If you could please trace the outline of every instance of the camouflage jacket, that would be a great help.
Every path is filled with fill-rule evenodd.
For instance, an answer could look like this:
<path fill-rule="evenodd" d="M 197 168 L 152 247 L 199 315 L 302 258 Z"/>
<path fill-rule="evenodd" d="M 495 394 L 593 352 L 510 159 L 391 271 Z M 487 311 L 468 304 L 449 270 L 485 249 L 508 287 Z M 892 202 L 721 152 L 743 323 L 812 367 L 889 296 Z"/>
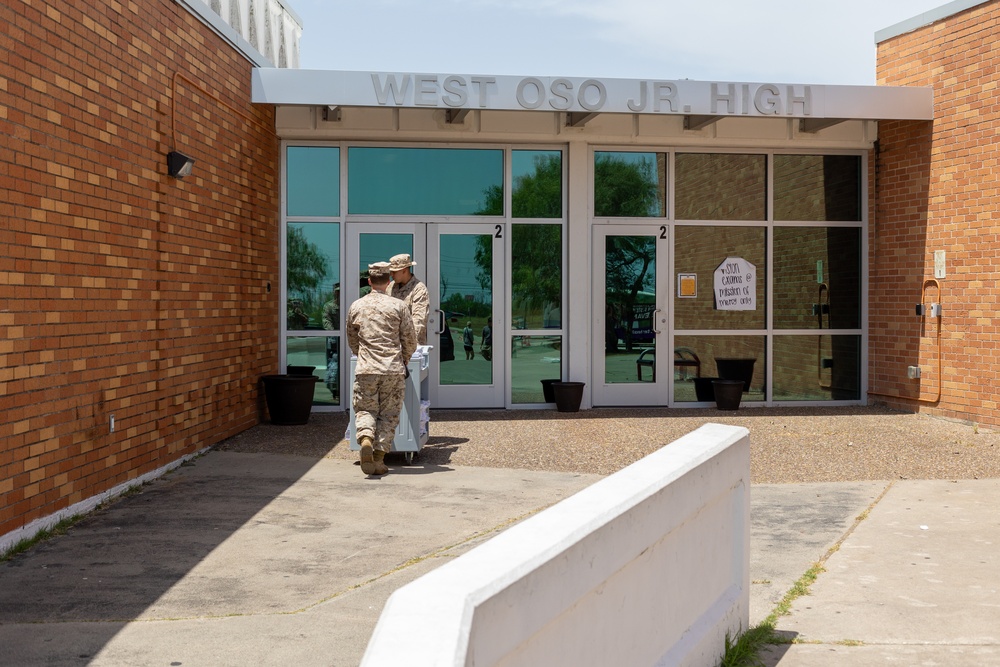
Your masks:
<path fill-rule="evenodd" d="M 344 323 L 349 347 L 358 358 L 354 374 L 403 375 L 405 367 L 417 346 L 417 338 L 410 313 L 405 303 L 375 290 L 351 303 Z"/>
<path fill-rule="evenodd" d="M 418 344 L 427 345 L 427 327 L 429 307 L 429 293 L 426 287 L 414 274 L 405 285 L 393 283 L 391 290 L 391 295 L 404 301 L 407 305 L 412 316 L 417 335 Z"/>

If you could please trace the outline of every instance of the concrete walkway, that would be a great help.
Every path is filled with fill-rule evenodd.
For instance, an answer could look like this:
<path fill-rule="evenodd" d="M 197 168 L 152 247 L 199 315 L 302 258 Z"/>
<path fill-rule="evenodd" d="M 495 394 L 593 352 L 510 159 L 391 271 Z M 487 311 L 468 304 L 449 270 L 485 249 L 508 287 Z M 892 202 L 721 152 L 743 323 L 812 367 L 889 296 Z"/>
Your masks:
<path fill-rule="evenodd" d="M 391 464 L 390 476 L 367 480 L 353 463 L 338 459 L 213 451 L 85 519 L 69 531 L 0 566 L 0 665 L 336 665 L 358 665 L 386 599 L 393 590 L 511 525 L 592 483 L 598 476 L 499 469 Z M 981 481 L 759 485 L 752 487 L 751 624 L 761 621 L 809 567 L 829 556 L 810 596 L 799 598 L 777 627 L 802 644 L 776 647 L 768 657 L 768 665 L 1000 664 L 1000 606 L 995 574 L 1000 571 L 1000 480 Z"/>

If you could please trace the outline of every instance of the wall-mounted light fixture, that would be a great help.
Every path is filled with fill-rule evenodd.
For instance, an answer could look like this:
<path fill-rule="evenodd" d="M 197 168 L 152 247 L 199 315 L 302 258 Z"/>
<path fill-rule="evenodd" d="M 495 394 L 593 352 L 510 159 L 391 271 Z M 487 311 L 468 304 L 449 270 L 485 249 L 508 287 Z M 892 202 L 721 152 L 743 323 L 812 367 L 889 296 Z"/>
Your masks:
<path fill-rule="evenodd" d="M 182 178 L 190 175 L 192 171 L 195 160 L 177 151 L 170 151 L 167 156 L 168 172 L 171 177 Z"/>

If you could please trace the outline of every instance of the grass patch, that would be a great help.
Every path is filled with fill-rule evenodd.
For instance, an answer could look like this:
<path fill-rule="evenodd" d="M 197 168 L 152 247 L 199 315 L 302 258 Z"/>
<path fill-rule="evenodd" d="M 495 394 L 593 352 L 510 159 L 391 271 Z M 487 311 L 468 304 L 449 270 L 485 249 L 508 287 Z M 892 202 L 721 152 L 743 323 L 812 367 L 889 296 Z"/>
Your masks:
<path fill-rule="evenodd" d="M 33 537 L 22 539 L 4 552 L 0 554 L 0 563 L 9 561 L 19 554 L 24 553 L 39 543 L 57 536 L 64 535 L 68 529 L 80 521 L 85 516 L 78 514 L 62 520 L 50 528 L 39 531 Z"/>
<path fill-rule="evenodd" d="M 766 620 L 760 624 L 738 635 L 734 641 L 727 632 L 725 639 L 725 651 L 718 667 L 761 667 L 763 663 L 759 655 L 761 650 L 767 645 L 775 643 L 774 625 Z"/>
<path fill-rule="evenodd" d="M 42 542 L 67 533 L 69 529 L 90 514 L 95 513 L 107 508 L 110 504 L 119 500 L 131 497 L 140 493 L 145 485 L 150 483 L 146 482 L 132 485 L 116 496 L 100 503 L 90 512 L 83 514 L 76 514 L 61 520 L 52 527 L 37 532 L 34 536 L 22 539 L 5 551 L 0 552 L 0 563 L 9 561 L 16 556 L 25 552 Z"/>

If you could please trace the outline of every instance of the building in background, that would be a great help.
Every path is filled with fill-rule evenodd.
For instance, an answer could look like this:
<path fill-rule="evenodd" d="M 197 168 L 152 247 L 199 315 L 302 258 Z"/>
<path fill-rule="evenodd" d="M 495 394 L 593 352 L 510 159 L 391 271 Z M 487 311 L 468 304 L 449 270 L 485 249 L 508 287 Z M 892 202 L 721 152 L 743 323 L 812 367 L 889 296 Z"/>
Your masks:
<path fill-rule="evenodd" d="M 697 388 L 713 376 L 745 378 L 744 406 L 888 405 L 1000 427 L 991 390 L 996 353 L 995 299 L 996 58 L 1000 2 L 956 2 L 879 33 L 879 86 L 472 76 L 455 72 L 310 72 L 297 69 L 301 25 L 290 6 L 278 0 L 155 0 L 138 5 L 17 5 L 0 10 L 11 56 L 0 67 L 4 221 L 0 239 L 0 550 L 265 420 L 258 378 L 291 364 L 313 366 L 324 381 L 316 384 L 314 410 L 342 410 L 345 343 L 336 318 L 362 291 L 367 263 L 409 252 L 432 297 L 430 393 L 432 407 L 525 408 L 544 406 L 542 380 L 557 378 L 586 382 L 583 407 L 627 405 L 670 407 L 713 406 Z M 453 355 L 454 337 L 471 321 L 476 340 L 474 360 Z M 489 317 L 492 345 L 489 360 L 478 349 Z"/>

